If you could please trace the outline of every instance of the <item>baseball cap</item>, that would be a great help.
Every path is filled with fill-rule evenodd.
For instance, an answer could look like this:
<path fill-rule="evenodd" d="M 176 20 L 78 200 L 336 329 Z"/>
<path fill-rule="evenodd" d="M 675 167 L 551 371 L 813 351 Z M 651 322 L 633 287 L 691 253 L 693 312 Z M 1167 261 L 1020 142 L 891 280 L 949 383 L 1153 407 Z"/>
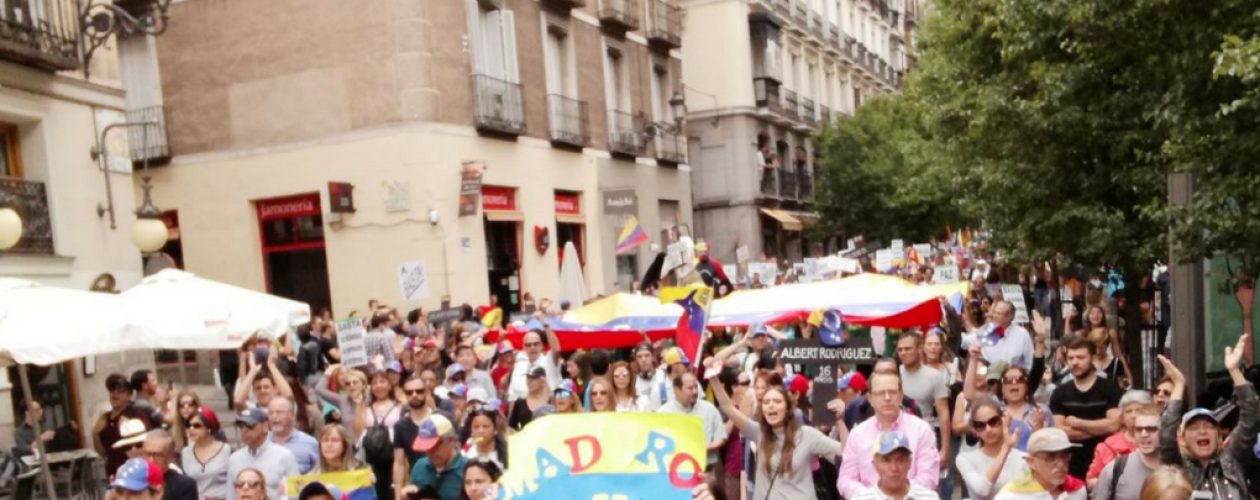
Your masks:
<path fill-rule="evenodd" d="M 1027 453 L 1031 454 L 1039 452 L 1056 452 L 1079 447 L 1080 445 L 1071 442 L 1066 433 L 1062 429 L 1051 427 L 1038 430 L 1029 437 L 1027 444 Z"/>
<path fill-rule="evenodd" d="M 468 391 L 468 387 L 464 384 L 460 383 L 453 386 L 448 392 L 448 397 L 453 398 L 464 399 L 467 395 Z"/>
<path fill-rule="evenodd" d="M 123 448 L 140 442 L 144 440 L 148 430 L 144 422 L 138 419 L 124 418 L 119 422 L 119 433 L 122 438 L 113 444 L 112 448 L 116 449 Z"/>
<path fill-rule="evenodd" d="M 541 366 L 537 366 L 527 372 L 527 377 L 534 378 L 541 378 L 547 375 L 546 369 Z"/>
<path fill-rule="evenodd" d="M 808 394 L 810 381 L 806 376 L 798 374 L 791 374 L 785 382 L 786 388 L 790 391 L 799 394 Z"/>
<path fill-rule="evenodd" d="M 437 445 L 441 438 L 455 436 L 454 428 L 450 421 L 444 416 L 440 414 L 431 414 L 419 427 L 417 436 L 412 445 L 413 450 L 419 452 L 427 452 Z"/>
<path fill-rule="evenodd" d="M 268 414 L 266 410 L 261 408 L 248 408 L 238 414 L 236 421 L 236 425 L 246 425 L 251 427 L 268 422 Z"/>
<path fill-rule="evenodd" d="M 156 463 L 145 458 L 131 458 L 119 468 L 111 485 L 115 488 L 121 488 L 128 491 L 137 492 L 162 486 L 164 482 L 164 471 Z"/>
<path fill-rule="evenodd" d="M 403 367 L 399 361 L 391 361 L 385 365 L 385 370 L 387 371 L 401 374 L 403 371 Z"/>
<path fill-rule="evenodd" d="M 318 481 L 306 484 L 301 490 L 298 497 L 299 500 L 306 500 L 317 495 L 327 495 L 336 500 L 342 500 L 346 498 L 340 490 L 335 486 Z"/>
<path fill-rule="evenodd" d="M 852 371 L 845 374 L 837 380 L 837 390 L 851 389 L 857 392 L 865 392 L 867 389 L 867 378 L 860 372 L 856 371 Z"/>
<path fill-rule="evenodd" d="M 765 324 L 759 322 L 754 324 L 750 328 L 750 338 L 751 338 L 763 335 L 769 335 L 768 329 L 767 329 Z"/>
<path fill-rule="evenodd" d="M 501 354 L 513 352 L 515 351 L 515 348 L 511 342 L 507 340 L 503 340 L 498 343 L 497 350 L 497 354 Z"/>
<path fill-rule="evenodd" d="M 843 316 L 840 310 L 833 308 L 825 311 L 820 321 L 819 327 L 819 338 L 824 346 L 840 346 L 845 344 L 847 339 L 847 331 L 843 320 Z"/>
<path fill-rule="evenodd" d="M 428 337 L 421 343 L 421 347 L 427 349 L 434 348 L 438 347 L 437 341 L 432 337 Z"/>
<path fill-rule="evenodd" d="M 679 347 L 670 347 L 662 354 L 662 358 L 667 365 L 674 365 L 680 363 L 688 366 L 691 362 Z"/>
<path fill-rule="evenodd" d="M 469 388 L 466 395 L 467 401 L 471 402 L 474 401 L 485 402 L 489 401 L 489 396 L 483 387 L 478 386 Z"/>
<path fill-rule="evenodd" d="M 577 392 L 576 385 L 573 380 L 569 379 L 564 379 L 553 391 L 553 393 L 567 392 L 570 394 L 576 394 Z"/>
<path fill-rule="evenodd" d="M 887 431 L 880 435 L 874 450 L 874 455 L 886 456 L 899 449 L 904 449 L 909 452 L 913 453 L 909 440 L 904 434 L 894 431 Z"/>
<path fill-rule="evenodd" d="M 1206 418 L 1211 420 L 1214 424 L 1219 425 L 1220 421 L 1216 415 L 1211 409 L 1203 408 L 1195 408 L 1185 413 L 1182 417 L 1181 424 L 1183 428 L 1185 426 L 1195 419 L 1200 418 Z"/>
<path fill-rule="evenodd" d="M 447 367 L 446 372 L 446 378 L 449 379 L 457 374 L 461 374 L 465 372 L 464 368 L 461 364 L 457 363 L 453 363 Z"/>

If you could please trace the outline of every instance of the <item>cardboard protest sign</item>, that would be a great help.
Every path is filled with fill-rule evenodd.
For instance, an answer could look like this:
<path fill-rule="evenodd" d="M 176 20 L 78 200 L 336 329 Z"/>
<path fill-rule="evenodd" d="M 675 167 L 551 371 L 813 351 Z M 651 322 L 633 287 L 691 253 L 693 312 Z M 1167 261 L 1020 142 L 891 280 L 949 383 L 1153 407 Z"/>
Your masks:
<path fill-rule="evenodd" d="M 773 262 L 752 262 L 748 264 L 748 276 L 760 282 L 763 286 L 771 286 L 775 284 L 778 272 L 777 267 Z"/>
<path fill-rule="evenodd" d="M 349 318 L 335 321 L 337 339 L 341 357 L 341 365 L 349 367 L 355 367 L 367 365 L 369 361 L 367 353 L 365 340 L 366 332 L 362 318 Z"/>
<path fill-rule="evenodd" d="M 702 423 L 699 417 L 684 415 L 640 413 L 588 413 L 584 414 L 555 414 L 539 418 L 508 438 L 509 468 L 500 479 L 498 496 L 501 500 L 572 498 L 649 498 L 655 500 L 690 500 L 692 488 L 704 481 L 706 446 Z"/>
<path fill-rule="evenodd" d="M 413 301 L 422 299 L 428 297 L 430 293 L 426 267 L 423 261 L 411 261 L 400 264 L 398 273 L 401 294 L 404 301 Z"/>
<path fill-rule="evenodd" d="M 1004 299 L 1012 303 L 1015 309 L 1015 323 L 1024 324 L 1031 322 L 1021 287 L 1016 284 L 1000 284 L 1000 290 Z"/>
<path fill-rule="evenodd" d="M 958 267 L 951 264 L 947 264 L 934 267 L 933 279 L 936 284 L 949 284 L 958 283 L 960 280 Z"/>

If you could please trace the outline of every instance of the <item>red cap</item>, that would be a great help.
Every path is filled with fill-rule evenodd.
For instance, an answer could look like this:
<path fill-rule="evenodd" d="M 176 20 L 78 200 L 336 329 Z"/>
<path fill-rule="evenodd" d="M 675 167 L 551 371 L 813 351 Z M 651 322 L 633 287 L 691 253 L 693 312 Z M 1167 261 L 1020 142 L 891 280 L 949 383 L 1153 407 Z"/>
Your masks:
<path fill-rule="evenodd" d="M 807 377 L 799 374 L 796 374 L 789 378 L 788 387 L 789 391 L 804 395 L 808 393 L 810 381 Z"/>

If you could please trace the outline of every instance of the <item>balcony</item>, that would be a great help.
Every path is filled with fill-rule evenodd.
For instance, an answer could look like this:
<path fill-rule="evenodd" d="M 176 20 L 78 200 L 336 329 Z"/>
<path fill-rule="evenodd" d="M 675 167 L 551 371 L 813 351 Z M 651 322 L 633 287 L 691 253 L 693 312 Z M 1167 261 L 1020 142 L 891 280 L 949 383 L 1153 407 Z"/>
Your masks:
<path fill-rule="evenodd" d="M 650 25 L 646 36 L 650 44 L 660 48 L 669 49 L 681 47 L 681 9 L 675 5 L 671 5 L 669 0 L 649 0 L 649 16 Z"/>
<path fill-rule="evenodd" d="M 0 177 L 0 207 L 7 207 L 15 210 L 23 222 L 23 233 L 16 246 L 1 253 L 40 255 L 52 255 L 54 251 L 50 215 L 45 183 L 14 178 Z"/>
<path fill-rule="evenodd" d="M 523 109 L 522 88 L 520 84 L 485 75 L 473 75 L 474 95 L 474 123 L 476 128 L 483 131 L 516 136 L 524 132 L 525 126 Z"/>
<path fill-rule="evenodd" d="M 610 153 L 632 156 L 638 156 L 643 153 L 644 145 L 640 131 L 639 120 L 630 113 L 616 110 L 609 110 L 609 149 Z"/>
<path fill-rule="evenodd" d="M 771 78 L 761 77 L 754 79 L 754 91 L 756 104 L 758 108 L 764 108 L 771 113 L 782 114 L 782 108 L 780 92 L 780 85 L 777 80 Z"/>
<path fill-rule="evenodd" d="M 803 97 L 800 99 L 801 107 L 801 115 L 805 123 L 810 126 L 817 126 L 818 122 L 817 121 L 815 105 L 814 101 L 810 98 Z"/>
<path fill-rule="evenodd" d="M 578 147 L 584 147 L 590 143 L 588 106 L 586 102 L 557 94 L 548 94 L 548 111 L 551 143 L 561 144 Z"/>
<path fill-rule="evenodd" d="M 795 170 L 782 170 L 781 175 L 779 177 L 779 196 L 784 199 L 797 199 L 797 180 Z"/>
<path fill-rule="evenodd" d="M 553 7 L 561 9 L 571 9 L 583 7 L 587 4 L 585 0 L 545 0 L 544 3 Z"/>
<path fill-rule="evenodd" d="M 75 0 L 28 0 L 24 2 L 0 2 L 0 55 L 0 59 L 51 71 L 72 70 L 80 68 L 79 45 L 78 11 Z"/>
<path fill-rule="evenodd" d="M 798 195 L 799 199 L 806 200 L 812 198 L 813 192 L 813 182 L 812 175 L 809 168 L 801 165 L 796 171 Z"/>
<path fill-rule="evenodd" d="M 127 121 L 132 123 L 141 122 L 154 122 L 155 125 L 127 128 L 131 161 L 138 163 L 148 160 L 150 162 L 162 162 L 170 158 L 170 154 L 166 132 L 164 108 L 160 106 L 152 106 L 127 111 Z"/>
<path fill-rule="evenodd" d="M 796 30 L 803 33 L 808 28 L 809 22 L 809 11 L 807 6 L 805 0 L 791 0 L 792 6 L 792 20 Z"/>
<path fill-rule="evenodd" d="M 678 134 L 673 134 L 660 131 L 654 139 L 654 144 L 656 155 L 658 162 L 674 165 L 686 163 L 686 150 L 685 139 Z"/>
<path fill-rule="evenodd" d="M 760 183 L 760 193 L 765 196 L 776 197 L 778 194 L 778 187 L 777 183 L 778 179 L 778 168 L 763 167 L 762 169 Z"/>
<path fill-rule="evenodd" d="M 831 123 L 832 119 L 831 111 L 829 107 L 824 105 L 819 105 L 819 115 L 822 126 L 826 126 Z"/>
<path fill-rule="evenodd" d="M 784 102 L 783 106 L 785 113 L 784 113 L 789 120 L 796 121 L 800 119 L 799 114 L 797 95 L 793 90 L 783 89 Z"/>
<path fill-rule="evenodd" d="M 640 10 L 638 0 L 599 0 L 598 19 L 606 26 L 626 31 L 632 31 L 639 29 L 639 19 L 637 15 Z"/>
<path fill-rule="evenodd" d="M 821 43 L 825 41 L 827 36 L 827 32 L 821 14 L 817 12 L 811 12 L 809 16 L 810 18 L 810 28 L 811 32 L 815 37 L 817 42 Z"/>

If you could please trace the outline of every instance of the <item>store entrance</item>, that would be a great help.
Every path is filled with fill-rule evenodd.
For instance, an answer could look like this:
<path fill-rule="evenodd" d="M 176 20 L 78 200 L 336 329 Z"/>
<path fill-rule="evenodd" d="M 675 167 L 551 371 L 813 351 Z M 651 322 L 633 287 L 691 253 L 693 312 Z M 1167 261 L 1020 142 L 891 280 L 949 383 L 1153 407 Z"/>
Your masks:
<path fill-rule="evenodd" d="M 318 192 L 302 195 L 261 201 L 257 203 L 260 224 L 262 247 L 268 292 L 275 295 L 307 303 L 313 315 L 322 309 L 331 307 L 330 292 L 322 218 Z"/>
<path fill-rule="evenodd" d="M 519 224 L 511 221 L 494 221 L 486 220 L 484 225 L 487 248 L 487 266 L 489 278 L 489 287 L 491 295 L 497 297 L 498 303 L 504 312 L 504 318 L 508 318 L 510 313 L 520 311 L 521 307 Z"/>

